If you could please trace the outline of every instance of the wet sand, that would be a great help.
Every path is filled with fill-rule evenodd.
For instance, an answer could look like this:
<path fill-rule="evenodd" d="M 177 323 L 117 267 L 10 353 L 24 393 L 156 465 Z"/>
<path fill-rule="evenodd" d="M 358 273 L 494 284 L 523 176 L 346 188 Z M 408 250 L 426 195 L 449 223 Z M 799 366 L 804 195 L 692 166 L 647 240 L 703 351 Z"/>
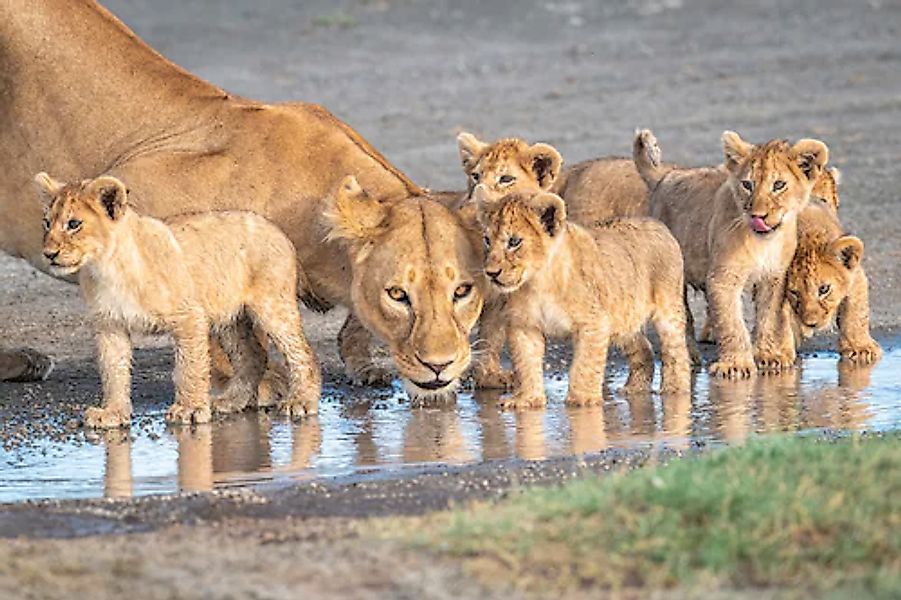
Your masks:
<path fill-rule="evenodd" d="M 720 161 L 719 134 L 728 127 L 757 142 L 773 137 L 820 137 L 831 146 L 832 163 L 843 170 L 841 215 L 847 228 L 865 241 L 874 328 L 886 340 L 901 327 L 901 247 L 896 240 L 901 220 L 898 185 L 901 138 L 892 132 L 901 120 L 901 6 L 894 2 L 845 3 L 837 0 L 759 3 L 727 7 L 712 1 L 640 0 L 599 6 L 586 2 L 395 2 L 383 0 L 245 3 L 199 0 L 195 2 L 111 0 L 105 4 L 164 55 L 232 92 L 274 101 L 297 99 L 321 103 L 354 127 L 418 183 L 442 190 L 462 187 L 454 136 L 465 128 L 487 138 L 514 134 L 555 144 L 570 164 L 594 156 L 628 153 L 634 127 L 653 127 L 667 160 L 689 165 Z M 268 581 L 266 597 L 287 597 L 304 588 L 325 596 L 355 589 L 359 596 L 441 597 L 466 582 L 451 567 L 357 543 L 342 528 L 291 520 L 268 525 L 287 536 L 281 543 L 263 543 L 265 528 L 248 521 L 226 527 L 171 525 L 155 532 L 67 542 L 31 540 L 4 546 L 6 571 L 0 571 L 0 591 L 25 590 L 34 597 L 68 596 L 67 586 L 83 585 L 101 598 L 123 589 L 141 589 L 142 596 L 223 597 Z M 6 346 L 29 345 L 54 355 L 60 363 L 50 383 L 39 385 L 0 385 L 1 438 L 5 446 L 80 435 L 76 419 L 100 391 L 78 289 L 38 274 L 22 262 L 0 257 L 0 326 Z M 152 402 L 169 389 L 170 352 L 165 342 L 148 340 L 136 356 L 135 405 Z M 322 316 L 305 313 L 307 331 L 331 380 L 341 380 L 334 340 L 343 312 Z M 473 480 L 465 470 L 446 476 L 464 483 Z M 821 347 L 834 343 L 829 336 L 814 343 Z M 476 595 L 475 587 L 455 595 Z M 358 572 L 361 562 L 373 570 Z"/>

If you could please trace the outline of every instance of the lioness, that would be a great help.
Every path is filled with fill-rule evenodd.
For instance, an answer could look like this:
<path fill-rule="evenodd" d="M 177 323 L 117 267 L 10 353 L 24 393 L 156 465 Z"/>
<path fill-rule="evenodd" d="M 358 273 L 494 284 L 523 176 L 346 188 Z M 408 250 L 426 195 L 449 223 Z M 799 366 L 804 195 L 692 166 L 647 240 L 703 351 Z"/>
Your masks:
<path fill-rule="evenodd" d="M 661 389 L 665 391 L 687 390 L 690 385 L 690 365 L 685 339 L 682 262 L 678 244 L 663 224 L 650 219 L 617 219 L 590 231 L 566 220 L 565 204 L 559 196 L 545 192 L 511 193 L 496 201 L 482 196 L 488 194 L 480 184 L 474 193 L 487 249 L 485 272 L 495 287 L 507 295 L 505 314 L 515 377 L 514 392 L 507 405 L 517 408 L 538 407 L 546 405 L 543 377 L 545 336 L 573 335 L 574 349 L 567 403 L 578 405 L 600 402 L 609 341 L 637 350 L 637 356 L 630 356 L 629 387 L 648 387 L 653 374 L 653 354 L 641 328 L 651 320 L 661 341 L 663 366 Z"/>
<path fill-rule="evenodd" d="M 209 336 L 212 327 L 235 365 L 235 382 L 249 395 L 258 387 L 262 364 L 247 346 L 257 343 L 248 327 L 239 322 L 245 314 L 253 318 L 284 355 L 289 369 L 289 390 L 281 409 L 291 414 L 317 413 L 321 377 L 316 359 L 303 334 L 296 296 L 298 273 L 293 245 L 277 227 L 251 212 L 215 212 L 175 217 L 165 223 L 130 209 L 124 183 L 109 176 L 64 185 L 42 172 L 35 177 L 45 214 L 43 254 L 49 269 L 60 275 L 76 275 L 97 327 L 98 358 L 103 388 L 103 406 L 89 408 L 84 418 L 86 426 L 109 428 L 129 425 L 131 415 L 130 378 L 132 332 L 170 332 L 175 340 L 175 401 L 166 414 L 167 421 L 178 423 L 202 423 L 211 419 Z"/>
<path fill-rule="evenodd" d="M 797 355 L 789 317 L 783 309 L 785 274 L 797 245 L 797 214 L 809 200 L 812 188 L 828 160 L 828 147 L 819 140 L 803 139 L 792 145 L 779 139 L 757 146 L 742 140 L 738 134 L 727 130 L 722 136 L 725 158 L 724 165 L 716 168 L 668 169 L 661 165 L 659 148 L 652 132 L 645 130 L 637 133 L 634 154 L 636 166 L 651 190 L 650 203 L 652 215 L 667 224 L 679 242 L 683 252 L 686 284 L 705 292 L 709 301 L 711 322 L 719 347 L 718 360 L 710 366 L 710 373 L 724 377 L 748 377 L 758 369 L 777 371 L 792 366 Z M 754 347 L 742 316 L 742 293 L 747 283 L 755 285 L 756 323 L 756 342 Z"/>

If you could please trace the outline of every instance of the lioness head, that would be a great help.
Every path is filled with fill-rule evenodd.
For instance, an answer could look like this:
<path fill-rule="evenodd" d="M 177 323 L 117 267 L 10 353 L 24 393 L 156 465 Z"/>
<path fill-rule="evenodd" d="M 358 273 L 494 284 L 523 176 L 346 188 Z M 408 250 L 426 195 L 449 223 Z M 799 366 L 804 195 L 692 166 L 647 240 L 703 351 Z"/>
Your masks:
<path fill-rule="evenodd" d="M 846 235 L 830 241 L 814 236 L 802 236 L 787 274 L 786 285 L 786 298 L 797 316 L 808 335 L 831 324 L 839 306 L 849 293 L 854 272 L 859 266 L 863 255 L 864 245 L 858 237 Z"/>
<path fill-rule="evenodd" d="M 468 178 L 468 198 L 472 198 L 474 188 L 481 183 L 488 195 L 493 198 L 516 191 L 540 189 L 548 190 L 558 177 L 562 164 L 562 159 L 558 151 L 548 144 L 538 143 L 529 146 L 523 139 L 513 138 L 502 139 L 490 144 L 481 141 L 472 134 L 464 132 L 457 137 L 458 147 L 463 168 Z"/>
<path fill-rule="evenodd" d="M 558 196 L 549 192 L 513 193 L 495 201 L 489 201 L 484 197 L 488 192 L 480 185 L 475 189 L 474 197 L 479 207 L 479 221 L 482 226 L 486 251 L 484 270 L 486 276 L 497 289 L 505 293 L 513 292 L 525 283 L 545 265 L 561 238 L 565 225 L 566 214 L 563 200 Z"/>
<path fill-rule="evenodd" d="M 813 186 L 828 160 L 828 148 L 823 142 L 812 139 L 803 139 L 791 146 L 783 140 L 774 140 L 762 145 L 754 145 L 742 140 L 736 132 L 727 131 L 722 136 L 726 165 L 737 204 L 752 231 L 761 236 L 766 236 L 779 229 L 785 219 L 795 215 L 808 200 Z"/>
<path fill-rule="evenodd" d="M 55 180 L 45 173 L 39 173 L 35 178 L 44 211 L 43 253 L 51 272 L 59 276 L 74 274 L 91 261 L 101 256 L 107 247 L 114 229 L 126 210 L 127 192 L 121 181 L 112 177 L 102 177 L 77 183 L 66 184 Z"/>
<path fill-rule="evenodd" d="M 367 328 L 388 344 L 410 395 L 416 399 L 451 394 L 471 360 L 469 336 L 479 316 L 483 301 L 477 229 L 466 224 L 460 215 L 434 201 L 419 196 L 385 203 L 371 198 L 351 175 L 342 181 L 335 194 L 327 218 L 330 224 L 330 238 L 344 240 L 351 258 L 353 273 L 351 288 L 353 310 Z"/>

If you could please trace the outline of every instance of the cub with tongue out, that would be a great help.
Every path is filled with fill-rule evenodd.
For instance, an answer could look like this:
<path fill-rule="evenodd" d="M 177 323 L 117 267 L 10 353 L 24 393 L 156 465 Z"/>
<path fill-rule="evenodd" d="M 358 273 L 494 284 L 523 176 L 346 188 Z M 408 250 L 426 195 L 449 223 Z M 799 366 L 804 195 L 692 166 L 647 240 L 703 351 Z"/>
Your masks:
<path fill-rule="evenodd" d="M 807 202 L 814 184 L 828 161 L 828 147 L 819 140 L 803 139 L 792 145 L 781 139 L 757 145 L 746 142 L 736 132 L 726 131 L 722 137 L 725 161 L 719 168 L 665 169 L 660 167 L 660 153 L 652 134 L 645 130 L 636 139 L 636 166 L 652 192 L 649 200 L 652 214 L 666 223 L 680 244 L 684 257 L 686 284 L 705 292 L 709 303 L 710 319 L 718 345 L 718 359 L 709 367 L 712 375 L 730 378 L 749 377 L 758 370 L 771 372 L 789 368 L 795 363 L 796 353 L 790 317 L 783 302 L 786 272 L 797 246 L 797 215 Z M 754 285 L 755 319 L 755 337 L 753 344 L 742 314 L 742 292 L 750 285 Z"/>

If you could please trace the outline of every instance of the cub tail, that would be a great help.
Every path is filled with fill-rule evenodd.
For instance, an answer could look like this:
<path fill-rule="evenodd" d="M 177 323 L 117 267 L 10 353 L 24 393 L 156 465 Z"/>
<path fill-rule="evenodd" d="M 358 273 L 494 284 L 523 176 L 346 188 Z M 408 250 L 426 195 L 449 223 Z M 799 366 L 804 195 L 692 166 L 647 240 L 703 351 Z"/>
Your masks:
<path fill-rule="evenodd" d="M 663 166 L 661 160 L 661 152 L 654 134 L 648 129 L 636 130 L 633 146 L 633 160 L 637 170 L 649 190 L 652 192 L 670 169 Z"/>

